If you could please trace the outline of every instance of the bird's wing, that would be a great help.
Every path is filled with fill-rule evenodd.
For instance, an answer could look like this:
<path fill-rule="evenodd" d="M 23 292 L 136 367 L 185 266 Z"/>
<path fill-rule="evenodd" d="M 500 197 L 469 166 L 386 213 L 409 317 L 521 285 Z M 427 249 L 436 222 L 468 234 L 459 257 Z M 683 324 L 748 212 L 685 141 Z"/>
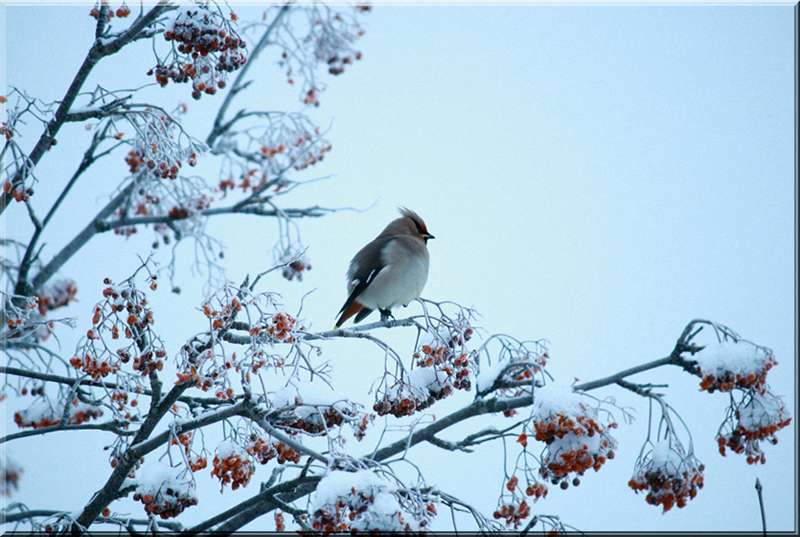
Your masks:
<path fill-rule="evenodd" d="M 357 277 L 350 280 L 349 284 L 352 288 L 352 289 L 346 301 L 340 310 L 339 315 L 350 308 L 360 294 L 367 288 L 374 278 L 384 267 L 379 267 L 381 268 L 373 270 L 366 275 L 366 277 L 360 278 Z"/>
<path fill-rule="evenodd" d="M 360 310 L 363 311 L 361 307 L 353 306 L 357 299 L 369 286 L 377 275 L 385 268 L 386 264 L 384 257 L 384 251 L 387 245 L 394 238 L 386 236 L 379 236 L 356 254 L 351 261 L 347 276 L 350 292 L 346 301 L 337 315 L 342 314 L 336 326 L 340 326 L 345 321 Z M 365 316 L 370 312 L 365 312 L 361 318 Z"/>

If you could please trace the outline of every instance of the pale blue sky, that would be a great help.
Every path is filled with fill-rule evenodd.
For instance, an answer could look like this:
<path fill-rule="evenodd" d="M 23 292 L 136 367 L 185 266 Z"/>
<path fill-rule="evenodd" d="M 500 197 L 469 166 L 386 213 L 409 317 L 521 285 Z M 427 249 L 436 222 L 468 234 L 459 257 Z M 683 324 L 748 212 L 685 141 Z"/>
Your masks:
<path fill-rule="evenodd" d="M 356 45 L 365 55 L 340 77 L 321 76 L 329 86 L 311 115 L 329 131 L 334 151 L 302 177 L 336 176 L 300 189 L 285 198 L 287 206 L 372 207 L 368 212 L 344 212 L 299 225 L 313 267 L 302 284 L 272 278 L 264 288 L 282 293 L 289 312 L 297 310 L 304 293 L 303 316 L 315 330 L 329 329 L 345 296 L 344 275 L 350 258 L 406 205 L 422 215 L 436 239 L 430 243 L 431 272 L 423 297 L 474 306 L 483 316 L 477 322 L 488 331 L 551 341 L 550 371 L 559 381 L 590 380 L 669 354 L 683 327 L 693 318 L 706 318 L 728 325 L 745 338 L 773 349 L 780 364 L 768 380 L 796 417 L 795 261 L 794 10 L 792 6 L 379 6 L 363 19 L 367 33 Z M 761 530 L 754 481 L 763 482 L 769 530 L 796 530 L 795 424 L 779 433 L 780 444 L 766 447 L 767 465 L 750 467 L 741 456 L 719 457 L 714 439 L 726 405 L 726 395 L 698 393 L 698 380 L 676 371 L 656 371 L 631 380 L 670 384 L 666 397 L 692 428 L 697 457 L 706 465 L 705 487 L 686 508 L 663 514 L 626 486 L 647 427 L 647 401 L 611 388 L 593 394 L 636 409 L 637 421 L 614 432 L 620 443 L 617 458 L 567 491 L 553 490 L 532 512 L 554 514 L 581 530 Z M 59 99 L 87 51 L 94 32 L 88 8 L 5 6 L 6 82 L 45 100 Z M 26 470 L 19 499 L 32 507 L 78 509 L 105 477 L 88 470 L 105 465 L 104 436 L 96 434 L 98 450 L 67 456 L 65 446 L 84 444 L 62 435 L 8 446 Z M 473 455 L 456 455 L 421 446 L 425 458 L 438 461 L 424 472 L 429 481 L 492 514 L 503 481 L 500 445 L 489 445 Z M 121 246 L 117 236 L 99 237 L 66 266 L 63 275 L 77 278 L 82 300 L 63 314 L 79 316 L 78 334 L 61 336 L 65 354 L 70 353 L 107 274 L 118 280 L 128 276 L 136 253 L 147 255 L 152 236 L 140 232 L 121 255 L 108 260 L 101 253 Z M 275 223 L 240 217 L 210 225 L 226 245 L 230 279 L 239 281 L 270 266 Z M 381 354 L 364 343 L 326 345 L 339 391 L 371 407 L 366 390 L 382 365 Z M 182 297 L 155 293 L 156 318 L 187 320 L 169 327 L 168 348 L 173 354 L 185 339 L 202 329 L 197 283 L 188 272 L 189 246 L 183 251 Z M 76 193 L 82 208 L 49 235 L 46 259 L 97 210 L 109 185 L 126 171 L 121 154 L 90 176 Z M 87 85 L 136 87 L 148 82 L 145 72 L 154 62 L 148 46 L 139 46 L 113 60 L 99 66 Z M 47 186 L 75 166 L 90 135 L 76 126 L 60 135 L 57 155 L 42 163 L 36 195 L 56 197 Z M 253 107 L 300 109 L 295 92 L 265 57 L 247 101 Z M 189 100 L 188 122 L 207 134 L 213 97 L 191 102 L 186 86 L 145 90 L 168 107 Z M 252 489 L 223 494 L 208 480 L 203 498 L 218 507 L 250 496 Z M 470 400 L 464 395 L 441 402 L 433 410 L 439 417 Z M 68 499 L 49 482 L 54 467 L 70 486 Z M 13 235 L 23 211 L 13 206 L 6 213 L 8 232 Z M 380 334 L 410 355 L 408 337 Z M 259 16 L 260 8 L 241 8 L 240 17 Z M 474 429 L 462 428 L 444 437 L 454 440 Z M 352 366 L 365 373 L 363 379 L 352 378 Z M 418 304 L 395 314 L 418 313 Z M 186 519 L 204 518 L 202 507 Z"/>

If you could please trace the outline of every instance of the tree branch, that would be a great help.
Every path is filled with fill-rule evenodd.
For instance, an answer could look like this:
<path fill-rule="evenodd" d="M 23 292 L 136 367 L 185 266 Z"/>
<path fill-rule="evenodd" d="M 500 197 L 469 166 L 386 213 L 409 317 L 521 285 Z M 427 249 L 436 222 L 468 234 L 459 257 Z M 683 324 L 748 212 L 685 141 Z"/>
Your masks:
<path fill-rule="evenodd" d="M 45 434 L 60 431 L 89 430 L 97 430 L 110 431 L 122 436 L 126 436 L 136 434 L 132 431 L 126 431 L 121 428 L 126 423 L 117 419 L 112 421 L 99 424 L 70 424 L 64 425 L 58 424 L 41 428 L 13 433 L 0 438 L 0 444 L 9 441 L 21 438 Z"/>
<path fill-rule="evenodd" d="M 258 410 L 254 407 L 252 403 L 248 401 L 245 408 L 249 417 L 270 435 L 276 438 L 299 453 L 305 454 L 321 462 L 327 466 L 329 462 L 327 458 L 299 442 L 294 440 L 286 434 L 277 429 L 267 422 Z"/>
<path fill-rule="evenodd" d="M 235 80 L 220 107 L 214 122 L 213 127 L 206 140 L 206 145 L 211 148 L 218 137 L 225 133 L 230 127 L 235 122 L 236 118 L 223 125 L 223 119 L 233 99 L 248 84 L 243 82 L 246 74 L 260 52 L 265 48 L 268 43 L 273 31 L 277 28 L 279 23 L 289 10 L 293 0 L 285 3 L 275 17 L 259 41 L 251 51 L 247 62 L 241 68 Z"/>
<path fill-rule="evenodd" d="M 98 146 L 103 140 L 110 125 L 106 125 L 102 132 L 95 133 L 91 144 L 84 154 L 83 158 L 77 169 L 39 226 L 37 226 L 25 252 L 22 262 L 20 264 L 19 272 L 15 289 L 16 294 L 22 296 L 28 296 L 30 291 L 27 280 L 29 271 L 32 263 L 35 258 L 34 254 L 39 237 L 46 227 L 50 220 L 80 176 L 91 166 L 96 159 L 94 153 Z"/>
<path fill-rule="evenodd" d="M 306 208 L 292 208 L 277 210 L 269 209 L 259 206 L 252 207 L 235 205 L 228 207 L 211 208 L 198 211 L 198 215 L 207 217 L 224 214 L 247 214 L 272 217 L 281 216 L 287 216 L 291 218 L 318 217 L 336 210 L 317 206 Z M 99 233 L 123 227 L 153 224 L 167 224 L 186 219 L 167 215 L 150 215 L 135 217 L 126 217 L 112 221 L 98 223 Z"/>
<path fill-rule="evenodd" d="M 139 33 L 152 23 L 166 10 L 176 8 L 169 6 L 166 0 L 162 0 L 147 13 L 138 19 L 121 35 L 106 43 L 98 36 L 83 62 L 55 113 L 54 117 L 47 125 L 44 132 L 41 136 L 26 160 L 26 164 L 19 169 L 12 180 L 12 191 L 0 194 L 0 214 L 3 213 L 11 199 L 13 189 L 23 184 L 30 172 L 35 167 L 52 144 L 58 132 L 68 118 L 68 113 L 94 66 L 103 58 L 117 52 L 124 46 L 135 39 Z M 102 30 L 98 25 L 98 31 Z"/>
<path fill-rule="evenodd" d="M 103 221 L 111 215 L 128 197 L 135 186 L 135 182 L 131 182 L 105 206 L 85 228 L 67 245 L 57 254 L 51 260 L 34 278 L 30 285 L 31 292 L 37 292 L 60 268 L 96 234 L 103 231 Z"/>
<path fill-rule="evenodd" d="M 77 382 L 81 386 L 95 387 L 114 390 L 119 389 L 126 389 L 126 386 L 121 386 L 113 382 L 101 381 L 97 381 L 87 378 L 79 379 L 51 374 L 10 367 L 0 366 L 0 374 L 24 377 L 72 386 Z M 221 400 L 215 397 L 203 397 L 181 396 L 177 400 L 193 406 L 222 406 L 234 404 L 231 400 Z M 154 393 L 149 389 L 145 388 L 140 393 L 151 397 Z"/>

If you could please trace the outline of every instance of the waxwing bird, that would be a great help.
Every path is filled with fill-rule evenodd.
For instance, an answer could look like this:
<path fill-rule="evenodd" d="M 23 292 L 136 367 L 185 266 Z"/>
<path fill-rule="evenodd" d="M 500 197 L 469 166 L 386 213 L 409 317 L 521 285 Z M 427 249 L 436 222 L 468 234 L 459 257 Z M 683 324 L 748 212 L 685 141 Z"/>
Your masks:
<path fill-rule="evenodd" d="M 426 244 L 428 240 L 435 237 L 428 232 L 423 219 L 414 212 L 405 208 L 400 208 L 401 217 L 391 222 L 376 238 L 361 249 L 351 260 L 347 274 L 349 296 L 339 312 L 340 316 L 335 325 L 336 330 L 348 319 L 355 315 L 354 323 L 358 323 L 376 309 L 381 313 L 381 319 L 385 321 L 391 314 L 391 309 L 400 304 L 406 306 L 413 300 L 419 297 L 427 279 L 429 267 L 429 255 Z"/>

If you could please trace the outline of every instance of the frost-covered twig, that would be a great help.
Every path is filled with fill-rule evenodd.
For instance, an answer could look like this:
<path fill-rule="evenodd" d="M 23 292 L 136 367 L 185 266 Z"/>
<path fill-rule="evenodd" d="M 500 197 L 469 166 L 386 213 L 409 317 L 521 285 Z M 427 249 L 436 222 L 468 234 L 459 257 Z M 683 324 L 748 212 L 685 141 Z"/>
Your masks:
<path fill-rule="evenodd" d="M 21 167 L 11 181 L 12 189 L 22 185 L 30 171 L 35 167 L 54 141 L 57 134 L 66 121 L 69 112 L 83 85 L 93 68 L 102 58 L 114 54 L 136 38 L 165 12 L 170 9 L 175 9 L 176 6 L 170 6 L 166 0 L 160 0 L 150 11 L 136 19 L 127 30 L 115 38 L 107 41 L 99 38 L 95 41 L 60 103 L 52 119 L 46 126 L 36 145 L 27 157 L 28 166 Z M 0 215 L 5 210 L 11 198 L 11 193 L 4 190 L 0 195 Z"/>

